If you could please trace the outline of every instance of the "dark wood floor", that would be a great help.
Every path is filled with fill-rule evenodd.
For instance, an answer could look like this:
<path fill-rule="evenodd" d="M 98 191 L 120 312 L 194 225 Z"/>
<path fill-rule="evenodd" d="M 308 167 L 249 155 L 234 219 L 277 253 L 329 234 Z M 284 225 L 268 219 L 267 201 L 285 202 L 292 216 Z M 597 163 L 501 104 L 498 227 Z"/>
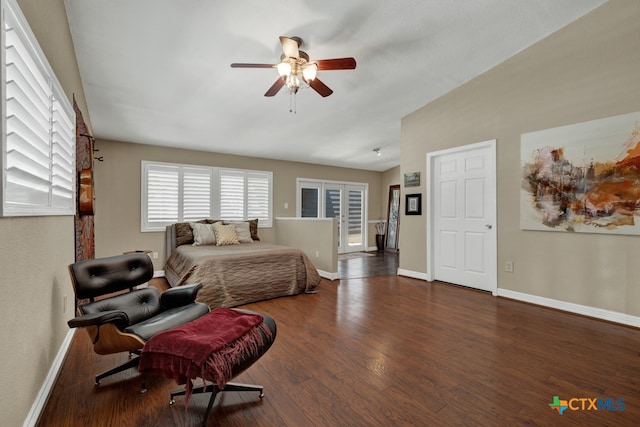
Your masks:
<path fill-rule="evenodd" d="M 339 279 L 359 278 L 383 276 L 393 275 L 397 274 L 399 262 L 399 252 L 381 252 L 358 252 L 339 255 L 338 260 L 338 275 Z"/>
<path fill-rule="evenodd" d="M 510 426 L 520 425 L 633 426 L 640 420 L 640 330 L 505 299 L 482 292 L 436 282 L 432 283 L 396 276 L 370 278 L 321 282 L 318 293 L 276 299 L 244 306 L 271 315 L 278 323 L 278 334 L 272 349 L 236 380 L 265 385 L 265 397 L 261 399 L 254 393 L 222 395 L 214 407 L 209 426 L 447 426 L 451 425 Z M 105 379 L 98 388 L 93 385 L 93 375 L 126 359 L 126 355 L 94 355 L 87 335 L 78 330 L 38 426 L 187 426 L 199 424 L 208 400 L 206 395 L 195 396 L 186 410 L 179 398 L 174 406 L 168 406 L 168 393 L 177 387 L 173 381 L 158 377 L 147 377 L 148 393 L 139 394 L 141 378 L 134 370 Z M 579 411 L 567 410 L 561 415 L 550 408 L 554 395 L 564 400 L 574 398 L 624 399 L 624 410 Z"/>

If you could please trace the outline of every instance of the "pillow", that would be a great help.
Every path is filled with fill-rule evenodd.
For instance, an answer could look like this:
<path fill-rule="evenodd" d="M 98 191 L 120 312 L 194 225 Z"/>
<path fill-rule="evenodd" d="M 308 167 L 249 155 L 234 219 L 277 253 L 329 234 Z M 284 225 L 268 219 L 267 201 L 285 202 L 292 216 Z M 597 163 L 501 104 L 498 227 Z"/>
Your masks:
<path fill-rule="evenodd" d="M 231 224 L 235 226 L 237 236 L 239 243 L 252 243 L 253 241 L 250 230 L 250 226 L 249 222 L 237 222 L 231 221 L 229 222 L 225 222 L 225 224 Z"/>
<path fill-rule="evenodd" d="M 209 224 L 193 223 L 189 223 L 193 231 L 194 241 L 193 246 L 204 245 L 212 245 L 216 244 L 216 236 L 214 232 L 213 225 Z"/>
<path fill-rule="evenodd" d="M 193 230 L 189 222 L 184 222 L 182 223 L 176 223 L 175 226 L 176 242 L 176 246 L 178 246 L 186 244 L 190 244 L 194 243 L 194 239 Z M 201 220 L 196 223 L 204 224 L 207 220 Z"/>
<path fill-rule="evenodd" d="M 254 240 L 259 241 L 260 239 L 258 236 L 258 219 L 255 219 L 247 221 L 250 227 L 251 238 Z"/>
<path fill-rule="evenodd" d="M 215 234 L 216 242 L 216 246 L 239 244 L 235 225 L 231 224 L 225 225 L 219 222 L 213 224 L 213 229 Z"/>

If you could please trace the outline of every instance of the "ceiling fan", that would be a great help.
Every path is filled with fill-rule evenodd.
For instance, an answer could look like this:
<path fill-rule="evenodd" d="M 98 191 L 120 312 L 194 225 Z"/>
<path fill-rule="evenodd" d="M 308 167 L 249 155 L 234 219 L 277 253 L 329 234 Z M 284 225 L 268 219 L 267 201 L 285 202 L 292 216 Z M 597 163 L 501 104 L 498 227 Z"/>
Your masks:
<path fill-rule="evenodd" d="M 317 71 L 334 70 L 347 70 L 356 68 L 356 61 L 353 57 L 316 60 L 311 60 L 307 53 L 299 49 L 303 40 L 299 37 L 289 37 L 281 36 L 280 39 L 283 51 L 279 64 L 233 63 L 232 62 L 231 68 L 277 68 L 280 77 L 276 81 L 268 90 L 264 96 L 269 97 L 276 95 L 283 86 L 287 86 L 291 94 L 297 93 L 303 83 L 312 88 L 324 98 L 330 95 L 334 92 L 320 80 L 316 77 Z"/>

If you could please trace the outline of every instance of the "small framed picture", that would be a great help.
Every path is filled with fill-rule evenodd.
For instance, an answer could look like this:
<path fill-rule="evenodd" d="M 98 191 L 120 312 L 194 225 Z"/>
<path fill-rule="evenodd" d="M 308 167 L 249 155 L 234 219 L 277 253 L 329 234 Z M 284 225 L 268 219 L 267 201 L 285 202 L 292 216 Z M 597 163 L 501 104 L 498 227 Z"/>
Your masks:
<path fill-rule="evenodd" d="M 421 215 L 421 194 L 406 194 L 405 215 Z"/>
<path fill-rule="evenodd" d="M 411 187 L 420 186 L 420 172 L 415 172 L 411 173 L 408 173 L 404 174 L 404 181 L 405 187 Z"/>

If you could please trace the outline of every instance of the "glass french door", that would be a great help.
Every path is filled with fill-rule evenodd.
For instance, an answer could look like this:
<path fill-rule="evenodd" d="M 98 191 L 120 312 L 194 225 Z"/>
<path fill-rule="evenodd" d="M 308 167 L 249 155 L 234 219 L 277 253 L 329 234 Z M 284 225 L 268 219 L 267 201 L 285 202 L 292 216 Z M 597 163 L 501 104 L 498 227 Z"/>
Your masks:
<path fill-rule="evenodd" d="M 338 253 L 355 252 L 365 250 L 365 211 L 366 189 L 365 185 L 315 181 L 299 181 L 299 217 L 338 218 Z"/>

